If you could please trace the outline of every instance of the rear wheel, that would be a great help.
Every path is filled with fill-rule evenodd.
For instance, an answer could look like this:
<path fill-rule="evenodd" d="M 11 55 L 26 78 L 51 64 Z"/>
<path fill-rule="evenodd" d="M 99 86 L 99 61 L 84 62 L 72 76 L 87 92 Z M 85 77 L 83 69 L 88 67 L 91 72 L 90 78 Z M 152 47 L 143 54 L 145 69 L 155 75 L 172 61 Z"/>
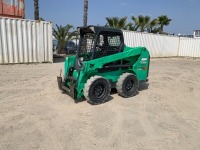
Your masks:
<path fill-rule="evenodd" d="M 120 76 L 116 85 L 116 88 L 118 92 L 118 94 L 122 96 L 123 97 L 128 98 L 126 97 L 131 97 L 137 94 L 139 85 L 138 79 L 137 78 L 134 74 L 130 73 L 125 73 Z"/>
<path fill-rule="evenodd" d="M 103 103 L 107 100 L 110 94 L 111 87 L 110 86 L 109 81 L 104 78 L 100 76 L 94 76 L 87 80 L 87 81 L 84 88 L 84 95 L 86 99 L 87 99 L 89 103 L 95 105 Z"/>

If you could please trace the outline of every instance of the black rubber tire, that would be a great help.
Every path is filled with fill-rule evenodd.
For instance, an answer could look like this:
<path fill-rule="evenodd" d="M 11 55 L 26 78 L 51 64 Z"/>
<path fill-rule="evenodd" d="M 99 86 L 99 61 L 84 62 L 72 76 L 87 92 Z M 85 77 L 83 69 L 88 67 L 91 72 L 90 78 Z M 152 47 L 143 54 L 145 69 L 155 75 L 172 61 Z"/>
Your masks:
<path fill-rule="evenodd" d="M 138 93 L 139 83 L 137 78 L 134 74 L 130 73 L 123 73 L 119 78 L 117 83 L 116 86 L 117 91 L 119 95 L 126 98 L 131 97 L 137 94 Z"/>
<path fill-rule="evenodd" d="M 86 99 L 87 99 L 90 104 L 95 105 L 101 104 L 105 102 L 108 98 L 110 94 L 111 88 L 109 81 L 104 78 L 100 76 L 94 76 L 87 80 L 87 81 L 84 87 L 84 95 Z"/>

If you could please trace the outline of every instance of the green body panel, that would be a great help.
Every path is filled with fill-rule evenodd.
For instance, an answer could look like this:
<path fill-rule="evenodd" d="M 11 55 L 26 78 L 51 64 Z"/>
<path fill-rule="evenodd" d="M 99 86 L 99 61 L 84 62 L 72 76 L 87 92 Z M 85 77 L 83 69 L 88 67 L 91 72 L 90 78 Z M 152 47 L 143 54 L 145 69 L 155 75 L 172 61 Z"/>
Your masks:
<path fill-rule="evenodd" d="M 136 48 L 125 47 L 123 51 L 119 53 L 99 58 L 87 61 L 84 61 L 80 71 L 74 70 L 73 73 L 73 78 L 77 81 L 75 87 L 77 94 L 76 100 L 82 97 L 83 95 L 83 89 L 85 84 L 90 77 L 93 76 L 97 75 L 102 76 L 108 80 L 110 80 L 113 82 L 117 82 L 119 76 L 126 72 L 134 73 L 137 77 L 139 81 L 142 80 L 147 80 L 148 76 L 149 68 L 149 62 L 150 58 L 149 53 L 147 49 L 143 47 L 134 47 Z M 124 60 L 128 61 L 131 66 L 126 69 L 119 69 L 114 71 L 100 72 L 99 73 L 99 69 L 102 69 L 104 65 L 113 62 L 117 61 L 119 60 Z M 64 77 L 66 77 L 68 73 L 70 67 L 75 66 L 75 64 L 76 56 L 71 56 L 66 58 L 65 63 L 64 73 Z M 69 87 L 69 81 L 66 81 L 65 85 Z"/>
<path fill-rule="evenodd" d="M 64 78 L 66 76 L 68 72 L 70 67 L 74 66 L 76 60 L 76 56 L 68 56 L 70 57 L 66 57 L 64 67 Z"/>

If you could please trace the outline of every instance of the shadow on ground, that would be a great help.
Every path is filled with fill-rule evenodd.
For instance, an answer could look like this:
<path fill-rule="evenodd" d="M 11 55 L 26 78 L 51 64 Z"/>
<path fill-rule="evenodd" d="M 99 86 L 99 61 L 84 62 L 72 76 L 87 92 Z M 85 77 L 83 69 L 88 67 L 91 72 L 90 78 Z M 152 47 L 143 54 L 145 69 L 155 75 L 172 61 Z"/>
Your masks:
<path fill-rule="evenodd" d="M 139 86 L 138 91 L 140 91 L 147 90 L 149 86 L 149 83 L 147 82 L 143 82 L 145 83 L 140 83 Z"/>

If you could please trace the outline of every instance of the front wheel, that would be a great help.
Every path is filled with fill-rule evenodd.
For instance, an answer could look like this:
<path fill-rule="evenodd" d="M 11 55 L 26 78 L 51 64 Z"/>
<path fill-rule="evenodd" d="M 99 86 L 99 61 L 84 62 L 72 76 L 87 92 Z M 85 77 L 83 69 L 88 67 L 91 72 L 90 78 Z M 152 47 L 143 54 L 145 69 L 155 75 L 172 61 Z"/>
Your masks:
<path fill-rule="evenodd" d="M 134 74 L 130 73 L 123 73 L 119 78 L 117 84 L 116 83 L 116 88 L 118 92 L 119 95 L 126 98 L 129 97 L 131 97 L 137 94 L 139 85 L 138 79 L 137 78 Z"/>
<path fill-rule="evenodd" d="M 104 78 L 100 76 L 94 76 L 87 80 L 87 81 L 84 87 L 84 95 L 86 99 L 87 99 L 89 103 L 95 105 L 103 103 L 107 100 L 110 94 L 111 87 L 110 86 L 109 81 Z"/>

